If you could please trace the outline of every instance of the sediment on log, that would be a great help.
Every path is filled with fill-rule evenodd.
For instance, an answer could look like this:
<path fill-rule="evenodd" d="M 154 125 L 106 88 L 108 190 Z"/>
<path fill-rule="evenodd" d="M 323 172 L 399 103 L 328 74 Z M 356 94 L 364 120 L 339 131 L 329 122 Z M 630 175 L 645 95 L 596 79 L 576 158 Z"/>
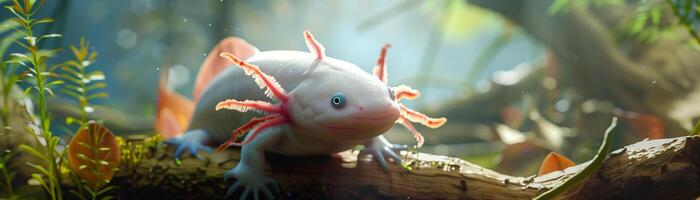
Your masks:
<path fill-rule="evenodd" d="M 278 198 L 289 199 L 402 199 L 530 199 L 543 192 L 556 186 L 585 167 L 587 163 L 541 176 L 515 177 L 501 174 L 478 166 L 457 158 L 413 152 L 401 152 L 411 170 L 393 164 L 386 173 L 368 156 L 356 159 L 357 151 L 347 151 L 334 156 L 294 157 L 267 154 L 268 161 L 267 174 L 279 181 L 281 191 L 276 194 Z M 688 199 L 700 196 L 700 136 L 642 141 L 612 152 L 598 172 L 562 196 L 566 199 L 609 199 L 614 198 L 637 199 Z M 126 199 L 154 197 L 161 198 L 223 198 L 232 181 L 224 182 L 223 174 L 237 163 L 239 156 L 238 149 L 233 148 L 224 152 L 207 155 L 201 154 L 202 159 L 188 157 L 183 159 L 179 165 L 173 160 L 171 147 L 153 147 L 145 152 L 147 157 L 135 166 L 123 168 L 110 183 L 119 187 L 118 195 Z"/>

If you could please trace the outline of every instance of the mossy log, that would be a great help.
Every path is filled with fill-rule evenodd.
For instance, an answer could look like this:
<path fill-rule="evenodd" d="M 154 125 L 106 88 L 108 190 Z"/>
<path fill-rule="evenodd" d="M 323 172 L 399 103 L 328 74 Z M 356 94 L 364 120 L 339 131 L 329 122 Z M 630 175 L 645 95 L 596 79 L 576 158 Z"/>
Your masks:
<path fill-rule="evenodd" d="M 281 191 L 276 194 L 280 199 L 529 199 L 556 186 L 585 167 L 586 163 L 560 171 L 550 173 L 542 176 L 516 177 L 501 174 L 478 166 L 457 158 L 413 152 L 401 152 L 411 170 L 393 164 L 386 173 L 368 156 L 357 157 L 357 151 L 347 151 L 334 156 L 294 157 L 266 154 L 270 163 L 266 173 L 279 181 Z M 590 176 L 582 183 L 564 194 L 564 199 L 688 199 L 700 196 L 700 136 L 642 141 L 612 152 L 598 172 Z M 136 165 L 121 170 L 110 183 L 119 187 L 118 195 L 125 199 L 171 198 L 200 199 L 223 198 L 232 181 L 224 182 L 223 174 L 237 163 L 240 151 L 234 148 L 223 152 L 206 155 L 202 154 L 200 158 L 184 158 L 179 165 L 172 158 L 173 147 L 159 146 L 146 149 L 146 157 Z"/>

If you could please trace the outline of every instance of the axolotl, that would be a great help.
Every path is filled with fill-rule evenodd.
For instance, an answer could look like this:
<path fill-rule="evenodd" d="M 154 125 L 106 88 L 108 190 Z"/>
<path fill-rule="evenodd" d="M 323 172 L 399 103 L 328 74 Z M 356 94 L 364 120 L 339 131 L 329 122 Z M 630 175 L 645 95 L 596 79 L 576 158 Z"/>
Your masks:
<path fill-rule="evenodd" d="M 174 156 L 178 158 L 186 151 L 195 156 L 198 150 L 212 151 L 205 143 L 210 142 L 218 144 L 221 150 L 233 145 L 242 147 L 240 163 L 225 173 L 225 179 L 235 178 L 236 182 L 227 190 L 227 196 L 244 187 L 241 200 L 253 195 L 257 200 L 260 193 L 270 200 L 274 198 L 266 185 L 273 183 L 273 179 L 264 175 L 265 158 L 264 151 L 291 156 L 331 154 L 348 150 L 360 145 L 365 145 L 360 154 L 370 154 L 386 172 L 388 160 L 399 164 L 403 161 L 394 151 L 395 146 L 387 141 L 382 135 L 396 123 L 402 124 L 416 137 L 418 147 L 423 144 L 423 137 L 411 123 L 416 122 L 432 128 L 437 128 L 446 122 L 446 118 L 432 118 L 409 108 L 400 103 L 400 99 L 413 99 L 419 97 L 419 92 L 406 86 L 391 87 L 387 85 L 387 71 L 385 58 L 389 45 L 383 45 L 372 76 L 351 63 L 326 56 L 324 47 L 307 31 L 303 34 L 310 52 L 292 51 L 260 51 L 240 38 L 225 39 L 210 53 L 198 75 L 193 97 L 196 103 L 193 113 L 186 103 L 159 103 L 159 115 L 158 126 L 178 126 L 178 116 L 189 122 L 186 133 L 167 140 L 178 147 Z M 185 102 L 177 94 L 161 91 L 161 101 Z M 273 99 L 274 103 L 264 102 L 265 98 Z M 239 137 L 247 133 L 242 141 L 238 141 Z M 239 66 L 230 68 L 230 63 Z M 180 114 L 173 117 L 172 113 Z"/>

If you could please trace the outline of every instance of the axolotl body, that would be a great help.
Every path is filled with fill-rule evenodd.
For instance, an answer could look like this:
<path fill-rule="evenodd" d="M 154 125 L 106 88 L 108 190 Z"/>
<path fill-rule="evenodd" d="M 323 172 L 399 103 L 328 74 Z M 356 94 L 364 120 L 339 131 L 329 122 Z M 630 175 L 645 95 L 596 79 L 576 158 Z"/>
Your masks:
<path fill-rule="evenodd" d="M 224 48 L 216 48 L 212 51 L 239 67 L 224 67 L 220 61 L 206 61 L 198 78 L 194 97 L 196 104 L 186 133 L 167 140 L 178 147 L 174 155 L 178 158 L 187 150 L 194 156 L 199 149 L 212 151 L 205 143 L 210 142 L 221 144 L 218 149 L 224 149 L 232 145 L 242 146 L 240 163 L 225 174 L 225 178 L 237 178 L 235 184 L 229 188 L 227 196 L 244 187 L 242 199 L 252 194 L 257 198 L 260 192 L 271 200 L 272 196 L 266 185 L 275 181 L 264 175 L 265 158 L 264 151 L 293 156 L 330 154 L 345 151 L 359 145 L 366 145 L 361 154 L 371 154 L 386 171 L 386 159 L 399 163 L 403 161 L 394 151 L 393 146 L 381 135 L 397 123 L 402 124 L 415 135 L 419 147 L 423 142 L 423 138 L 410 122 L 418 122 L 435 129 L 445 123 L 446 118 L 431 118 L 408 108 L 398 101 L 404 98 L 411 99 L 418 97 L 419 92 L 406 86 L 388 87 L 385 57 L 388 45 L 383 46 L 372 76 L 351 63 L 325 56 L 324 47 L 307 31 L 304 35 L 310 52 L 290 51 L 260 51 L 239 39 L 218 46 L 233 46 L 234 53 L 225 52 Z M 238 136 L 248 133 L 242 142 L 238 142 Z M 266 98 L 274 99 L 275 103 L 264 102 Z M 224 111 L 234 110 L 239 112 Z"/>

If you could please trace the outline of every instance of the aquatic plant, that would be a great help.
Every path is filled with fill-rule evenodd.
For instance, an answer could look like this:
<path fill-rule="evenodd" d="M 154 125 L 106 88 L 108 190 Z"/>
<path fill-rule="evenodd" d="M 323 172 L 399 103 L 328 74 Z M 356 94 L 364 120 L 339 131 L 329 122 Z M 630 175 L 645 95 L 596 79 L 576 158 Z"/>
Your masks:
<path fill-rule="evenodd" d="M 79 180 L 77 183 L 79 191 L 71 190 L 70 192 L 83 199 L 97 199 L 101 196 L 105 196 L 101 199 L 109 199 L 114 197 L 102 195 L 115 188 L 115 186 L 109 186 L 105 187 L 111 179 L 121 163 L 120 148 L 117 140 L 110 130 L 94 121 L 90 121 L 85 123 L 74 136 L 71 140 L 67 155 L 70 165 L 71 170 Z M 84 192 L 88 192 L 86 196 Z"/>
<path fill-rule="evenodd" d="M 161 138 L 159 134 L 153 134 L 147 137 L 143 135 L 132 135 L 126 138 L 117 137 L 117 141 L 120 147 L 121 152 L 122 166 L 125 169 L 130 170 L 136 168 L 140 164 L 142 160 L 147 159 L 147 152 L 160 146 L 164 145 Z"/>
<path fill-rule="evenodd" d="M 17 66 L 7 62 L 8 61 L 5 55 L 7 50 L 13 42 L 19 38 L 22 35 L 16 32 L 9 32 L 14 28 L 19 25 L 12 20 L 8 19 L 0 23 L 0 35 L 10 31 L 0 40 L 0 86 L 2 97 L 2 106 L 0 109 L 0 120 L 2 124 L 2 136 L 7 137 L 9 136 L 11 129 L 9 119 L 10 121 L 10 94 L 19 77 L 15 72 L 16 67 Z M 4 149 L 0 155 L 0 175 L 2 179 L 0 185 L 3 189 L 8 199 L 14 199 L 14 189 L 12 183 L 15 173 L 10 162 L 13 153 L 12 149 Z"/>
<path fill-rule="evenodd" d="M 11 45 L 16 40 L 20 38 L 21 34 L 17 32 L 6 33 L 0 42 L 0 89 L 2 89 L 2 108 L 0 108 L 0 119 L 2 123 L 4 136 L 10 134 L 9 117 L 9 100 L 10 94 L 13 87 L 16 83 L 19 78 L 16 72 L 15 74 L 16 65 L 8 62 L 8 58 L 5 57 L 6 52 Z M 0 23 L 0 35 L 10 31 L 19 25 L 11 19 L 8 19 Z"/>
<path fill-rule="evenodd" d="M 29 84 L 25 91 L 25 94 L 34 94 L 38 105 L 39 123 L 35 124 L 34 120 L 28 120 L 27 129 L 36 141 L 44 147 L 43 152 L 36 147 L 24 144 L 18 146 L 19 149 L 41 159 L 45 165 L 26 162 L 30 166 L 38 171 L 30 175 L 32 179 L 40 184 L 48 193 L 51 199 L 62 199 L 62 192 L 60 178 L 58 171 L 58 162 L 57 158 L 61 157 L 56 150 L 59 142 L 59 138 L 53 135 L 50 129 L 50 117 L 48 114 L 46 101 L 48 96 L 53 95 L 53 87 L 60 85 L 64 82 L 60 80 L 49 80 L 56 76 L 53 72 L 56 66 L 47 67 L 47 59 L 53 56 L 59 50 L 48 50 L 40 48 L 38 44 L 40 41 L 51 38 L 60 37 L 60 34 L 48 34 L 40 35 L 34 32 L 34 26 L 53 22 L 52 18 L 43 18 L 35 19 L 35 15 L 44 2 L 44 0 L 36 1 L 24 0 L 21 2 L 14 0 L 11 6 L 4 6 L 16 17 L 11 20 L 19 24 L 19 28 L 12 28 L 23 37 L 14 41 L 28 53 L 12 53 L 11 63 L 15 63 L 23 67 L 23 71 L 21 80 Z"/>
<path fill-rule="evenodd" d="M 0 153 L 0 175 L 2 179 L 0 182 L 0 186 L 4 189 L 5 193 L 9 199 L 14 199 L 14 190 L 12 184 L 12 179 L 14 178 L 15 174 L 14 170 L 12 169 L 13 167 L 10 162 L 9 162 L 12 156 L 12 151 L 8 149 Z"/>
<path fill-rule="evenodd" d="M 108 94 L 96 90 L 104 88 L 107 86 L 103 81 L 105 78 L 103 71 L 96 70 L 88 71 L 87 68 L 93 64 L 98 53 L 89 50 L 89 45 L 84 38 L 81 38 L 80 45 L 77 47 L 73 45 L 69 47 L 76 59 L 72 60 L 66 61 L 61 68 L 64 73 L 59 74 L 62 79 L 66 82 L 61 92 L 74 98 L 78 102 L 80 110 L 78 118 L 68 117 L 65 119 L 67 124 L 77 123 L 82 127 L 87 121 L 88 113 L 94 112 L 94 108 L 89 103 L 93 100 L 99 98 L 106 98 Z"/>

